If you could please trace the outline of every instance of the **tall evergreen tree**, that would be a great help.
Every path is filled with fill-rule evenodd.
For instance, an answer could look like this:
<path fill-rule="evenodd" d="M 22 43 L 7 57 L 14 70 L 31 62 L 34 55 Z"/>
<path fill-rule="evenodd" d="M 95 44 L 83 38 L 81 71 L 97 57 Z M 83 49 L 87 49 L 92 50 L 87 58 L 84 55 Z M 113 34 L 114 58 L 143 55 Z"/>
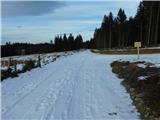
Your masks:
<path fill-rule="evenodd" d="M 112 46 L 112 34 L 113 30 L 112 32 L 113 26 L 113 16 L 111 12 L 110 11 L 108 19 L 109 29 L 109 48 L 113 47 Z"/>
<path fill-rule="evenodd" d="M 124 47 L 125 37 L 125 26 L 126 18 L 127 18 L 125 14 L 124 10 L 122 10 L 121 7 L 118 13 L 117 20 L 118 18 L 119 28 L 119 47 Z"/>
<path fill-rule="evenodd" d="M 142 47 L 144 46 L 148 46 L 159 45 L 160 43 L 160 29 L 159 25 L 160 17 L 160 1 L 141 1 L 139 5 L 135 17 L 130 17 L 128 21 L 125 13 L 124 10 L 120 8 L 116 17 L 113 18 L 111 11 L 107 17 L 105 14 L 100 28 L 97 28 L 94 33 L 93 39 L 91 39 L 91 41 L 92 45 L 98 49 L 103 49 L 115 47 L 122 48 L 130 46 L 134 47 L 133 46 L 134 42 L 137 41 L 141 41 L 142 43 Z"/>

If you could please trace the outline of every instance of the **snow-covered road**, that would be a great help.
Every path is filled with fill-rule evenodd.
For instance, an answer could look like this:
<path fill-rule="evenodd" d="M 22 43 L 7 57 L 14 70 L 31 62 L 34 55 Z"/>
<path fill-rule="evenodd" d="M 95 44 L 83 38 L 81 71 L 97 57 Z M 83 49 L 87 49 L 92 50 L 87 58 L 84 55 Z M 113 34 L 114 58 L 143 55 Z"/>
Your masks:
<path fill-rule="evenodd" d="M 64 58 L 60 59 L 41 68 L 34 69 L 29 72 L 21 74 L 19 77 L 5 80 L 2 83 L 2 119 L 12 119 L 21 120 L 27 119 L 38 120 L 42 119 L 47 120 L 81 120 L 92 119 L 90 120 L 117 119 L 131 120 L 139 119 L 139 114 L 134 107 L 130 98 L 124 87 L 119 83 L 121 82 L 111 70 L 110 63 L 118 59 L 115 55 L 113 56 L 101 55 L 92 53 L 89 51 L 83 51 Z"/>

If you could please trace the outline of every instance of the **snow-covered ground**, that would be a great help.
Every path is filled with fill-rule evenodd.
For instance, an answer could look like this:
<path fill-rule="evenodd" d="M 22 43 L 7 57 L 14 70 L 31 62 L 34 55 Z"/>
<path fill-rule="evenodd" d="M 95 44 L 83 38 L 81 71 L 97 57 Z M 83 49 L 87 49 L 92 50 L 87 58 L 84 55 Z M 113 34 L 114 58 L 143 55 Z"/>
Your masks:
<path fill-rule="evenodd" d="M 110 63 L 116 60 L 124 60 L 137 61 L 137 55 L 104 55 L 92 53 L 88 50 L 75 53 L 71 56 L 60 59 L 54 62 L 49 63 L 41 68 L 37 68 L 25 73 L 19 75 L 19 77 L 13 78 L 9 78 L 5 80 L 1 83 L 2 87 L 2 119 L 10 120 L 11 119 L 20 120 L 25 119 L 40 120 L 84 120 L 88 119 L 93 120 L 108 120 L 112 119 L 125 120 L 131 120 L 139 119 L 139 114 L 136 109 L 132 104 L 132 101 L 124 87 L 120 84 L 121 80 L 117 78 L 115 74 L 113 74 L 111 70 Z M 140 60 L 152 61 L 152 63 L 156 63 L 160 61 L 160 57 L 156 54 L 151 55 L 145 55 L 141 56 Z"/>
<path fill-rule="evenodd" d="M 51 53 L 37 54 L 25 55 L 21 56 L 23 55 L 17 56 L 5 57 L 1 58 L 2 62 L 4 60 L 9 60 L 7 59 L 12 58 L 14 60 L 19 60 L 17 61 L 22 60 L 31 60 L 29 59 L 33 60 L 37 60 L 39 55 L 43 58 L 47 58 L 48 56 L 48 58 L 53 56 L 54 57 L 58 55 L 60 56 L 65 55 L 67 55 L 72 53 L 75 51 L 70 51 L 66 52 L 57 52 Z"/>
<path fill-rule="evenodd" d="M 15 61 L 13 60 L 17 61 L 17 70 L 22 70 L 23 66 L 24 66 L 24 62 L 30 60 L 38 61 L 36 60 L 38 60 L 38 56 L 40 56 L 41 60 L 41 64 L 44 65 L 49 63 L 53 61 L 53 59 L 57 58 L 57 56 L 60 57 L 64 57 L 72 54 L 77 51 L 68 51 L 66 52 L 57 52 L 45 54 L 36 54 L 28 55 L 20 56 L 22 55 L 18 56 L 4 57 L 0 59 L 1 63 L 0 69 L 3 70 L 9 69 L 8 68 L 8 63 L 6 63 L 10 60 L 8 59 L 11 59 L 11 61 Z M 14 68 L 14 66 L 11 66 L 11 68 Z"/>

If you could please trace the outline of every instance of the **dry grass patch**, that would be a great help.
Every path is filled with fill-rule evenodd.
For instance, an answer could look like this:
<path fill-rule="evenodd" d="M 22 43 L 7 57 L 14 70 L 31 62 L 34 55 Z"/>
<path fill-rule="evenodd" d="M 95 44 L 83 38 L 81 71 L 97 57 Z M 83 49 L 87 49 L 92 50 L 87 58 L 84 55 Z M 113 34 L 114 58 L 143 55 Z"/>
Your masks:
<path fill-rule="evenodd" d="M 98 50 L 92 49 L 94 50 L 90 50 L 95 53 L 108 54 L 137 54 L 137 50 L 135 49 L 114 49 L 108 50 L 110 49 L 106 50 Z M 157 49 L 153 49 L 141 48 L 140 50 L 140 54 L 149 54 L 156 53 L 160 53 L 160 47 L 159 49 L 155 48 Z"/>
<path fill-rule="evenodd" d="M 144 62 L 144 61 L 137 62 L 121 61 L 116 61 L 111 64 L 112 68 L 112 71 L 117 74 L 119 78 L 123 78 L 122 84 L 124 85 L 126 89 L 130 94 L 131 98 L 133 99 L 133 103 L 134 103 L 138 110 L 141 114 L 141 117 L 144 119 L 154 119 L 152 120 L 160 119 L 160 68 L 154 67 L 153 68 L 153 64 Z M 139 64 L 144 65 L 143 67 L 140 67 Z"/>

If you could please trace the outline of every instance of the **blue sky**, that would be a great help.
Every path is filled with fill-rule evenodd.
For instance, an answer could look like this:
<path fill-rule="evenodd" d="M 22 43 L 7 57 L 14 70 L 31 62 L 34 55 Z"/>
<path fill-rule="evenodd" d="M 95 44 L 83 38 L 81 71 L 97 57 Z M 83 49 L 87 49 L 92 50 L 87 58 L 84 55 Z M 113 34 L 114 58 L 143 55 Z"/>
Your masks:
<path fill-rule="evenodd" d="M 124 1 L 117 0 L 115 1 L 87 1 L 89 2 L 81 1 L 76 2 L 74 1 L 45 1 L 37 2 L 29 1 L 25 2 L 25 1 L 14 2 L 12 1 L 2 2 L 2 32 L 1 43 L 3 44 L 8 41 L 15 42 L 28 42 L 35 43 L 48 42 L 51 40 L 53 40 L 56 35 L 61 34 L 67 33 L 71 33 L 75 36 L 79 34 L 83 36 L 84 41 L 90 39 L 93 35 L 95 28 L 99 27 L 105 14 L 108 15 L 110 11 L 116 16 L 119 8 L 124 8 L 127 17 L 134 16 L 136 12 L 139 2 L 138 0 L 134 1 L 128 1 L 130 0 Z"/>

